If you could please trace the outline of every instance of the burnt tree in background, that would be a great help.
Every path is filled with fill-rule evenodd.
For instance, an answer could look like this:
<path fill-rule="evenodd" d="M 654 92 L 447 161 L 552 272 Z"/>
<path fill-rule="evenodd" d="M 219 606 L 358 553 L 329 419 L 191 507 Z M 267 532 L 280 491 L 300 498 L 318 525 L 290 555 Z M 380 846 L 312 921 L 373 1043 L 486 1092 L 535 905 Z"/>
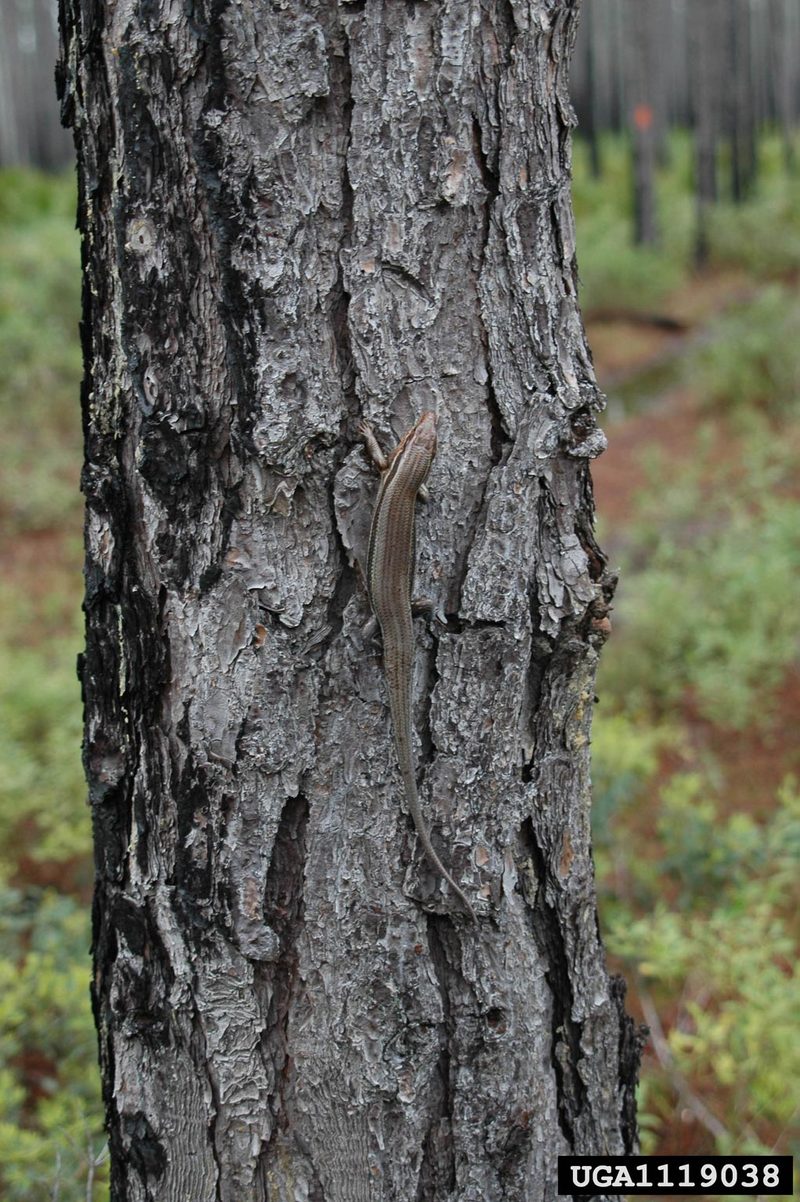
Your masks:
<path fill-rule="evenodd" d="M 707 209 L 723 183 L 722 194 L 738 202 L 748 199 L 757 184 L 759 135 L 766 129 L 781 128 L 787 166 L 792 166 L 800 107 L 800 5 L 791 0 L 586 0 L 586 14 L 579 33 L 573 91 L 581 127 L 588 131 L 594 168 L 600 167 L 599 135 L 605 130 L 619 130 L 621 121 L 630 130 L 634 200 L 634 234 L 637 241 L 652 241 L 655 233 L 652 173 L 654 161 L 663 159 L 667 126 L 691 127 L 695 141 L 696 185 L 698 212 L 697 245 L 701 259 L 707 240 Z M 727 169 L 718 177 L 720 151 L 724 149 Z M 637 119 L 648 109 L 646 129 Z"/>
<path fill-rule="evenodd" d="M 772 83 L 771 96 L 784 141 L 784 152 L 787 169 L 793 169 L 795 160 L 794 139 L 798 115 L 798 98 L 800 94 L 800 8 L 795 0 L 776 0 L 771 9 L 770 38 L 768 42 L 767 69 Z"/>
<path fill-rule="evenodd" d="M 726 21 L 729 44 L 727 68 L 724 72 L 725 126 L 730 148 L 731 180 L 731 195 L 734 201 L 741 202 L 751 194 L 757 174 L 756 127 L 761 115 L 759 101 L 763 96 L 753 57 L 754 41 L 751 27 L 753 16 L 750 0 L 728 0 L 733 10 Z"/>
<path fill-rule="evenodd" d="M 655 17 L 660 0 L 626 0 L 625 7 L 626 22 L 629 27 L 626 64 L 628 122 L 632 146 L 634 238 L 638 244 L 654 245 L 658 238 L 655 180 L 658 129 L 665 121 L 665 92 L 659 85 L 659 76 L 656 65 L 659 49 L 659 24 Z"/>
<path fill-rule="evenodd" d="M 571 202 L 568 73 L 577 6 L 536 1 L 434 4 L 291 2 L 278 6 L 197 2 L 101 5 L 62 0 L 61 100 L 78 149 L 84 274 L 86 568 L 85 759 L 95 828 L 94 993 L 112 1158 L 112 1199 L 190 1202 L 553 1199 L 557 1154 L 632 1151 L 636 1041 L 599 945 L 590 845 L 589 739 L 597 654 L 606 634 L 611 583 L 593 536 L 589 461 L 604 445 L 594 419 L 601 405 L 579 315 Z M 419 538 L 419 591 L 435 596 L 446 622 L 417 627 L 416 730 L 423 800 L 443 856 L 481 914 L 474 925 L 428 865 L 409 826 L 392 751 L 379 649 L 364 633 L 369 608 L 354 557 L 363 550 L 374 484 L 355 434 L 365 416 L 386 440 L 429 406 L 440 413 L 440 446 Z"/>
<path fill-rule="evenodd" d="M 724 30 L 724 6 L 728 0 L 709 0 L 704 6 L 691 8 L 687 29 L 694 126 L 694 146 L 696 222 L 695 229 L 695 259 L 699 266 L 706 261 L 708 254 L 708 236 L 709 208 L 718 199 L 717 144 L 721 122 L 720 116 L 722 75 L 719 50 Z"/>
<path fill-rule="evenodd" d="M 53 72 L 57 49 L 56 12 L 55 0 L 1 0 L 0 5 L 0 167 L 25 164 L 50 170 L 61 169 L 72 160 L 70 139 L 61 126 L 53 85 Z"/>

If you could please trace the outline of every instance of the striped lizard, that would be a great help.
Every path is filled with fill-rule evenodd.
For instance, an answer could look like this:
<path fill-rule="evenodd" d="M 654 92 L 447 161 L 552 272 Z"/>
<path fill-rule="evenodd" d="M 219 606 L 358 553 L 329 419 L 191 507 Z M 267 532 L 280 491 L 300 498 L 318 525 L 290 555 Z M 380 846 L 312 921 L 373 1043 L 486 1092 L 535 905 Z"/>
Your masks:
<path fill-rule="evenodd" d="M 388 458 L 384 456 L 369 425 L 364 422 L 358 427 L 368 455 L 381 472 L 381 481 L 371 523 L 366 575 L 369 598 L 383 636 L 384 662 L 397 760 L 404 786 L 407 804 L 422 846 L 430 862 L 449 884 L 474 919 L 475 911 L 464 893 L 443 865 L 432 844 L 419 801 L 412 748 L 412 686 L 414 651 L 411 590 L 415 564 L 415 503 L 418 496 L 427 497 L 425 485 L 437 448 L 436 414 L 426 411 L 405 435 Z"/>

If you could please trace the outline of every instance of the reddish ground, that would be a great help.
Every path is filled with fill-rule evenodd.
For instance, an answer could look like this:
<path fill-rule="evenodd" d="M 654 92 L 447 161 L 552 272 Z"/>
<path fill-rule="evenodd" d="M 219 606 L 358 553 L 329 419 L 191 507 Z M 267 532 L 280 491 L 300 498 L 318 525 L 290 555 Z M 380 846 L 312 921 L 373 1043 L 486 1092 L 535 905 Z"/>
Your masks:
<path fill-rule="evenodd" d="M 757 813 L 770 809 L 775 791 L 788 772 L 800 773 L 800 674 L 792 667 L 779 690 L 769 723 L 742 731 L 721 729 L 699 715 L 688 696 L 685 702 L 685 721 L 691 758 L 696 762 L 712 756 L 722 771 L 720 794 L 725 812 L 744 809 Z M 674 462 L 678 469 L 695 447 L 698 428 L 709 425 L 709 417 L 686 387 L 680 386 L 666 391 L 654 405 L 632 415 L 603 423 L 608 440 L 608 449 L 592 466 L 596 506 L 605 528 L 604 545 L 613 560 L 619 541 L 615 529 L 623 535 L 637 498 L 647 482 L 645 464 L 647 452 L 657 446 L 666 463 Z M 651 340 L 651 359 L 641 360 L 642 341 L 628 342 L 625 323 L 603 323 L 598 354 L 595 326 L 589 324 L 588 331 L 595 355 L 595 368 L 602 388 L 610 371 L 620 378 L 645 371 L 663 352 L 663 337 Z M 710 470 L 725 466 L 736 472 L 736 448 L 740 439 L 720 415 L 713 418 L 714 436 L 705 456 Z M 710 300 L 730 299 L 730 290 L 720 292 L 718 282 L 711 279 L 699 288 L 694 303 L 699 313 Z M 663 778 L 686 765 L 674 755 L 663 762 Z M 606 343 L 614 348 L 610 359 L 603 353 Z M 626 349 L 630 355 L 627 372 L 622 367 Z M 669 335 L 673 350 L 677 349 L 675 335 Z M 723 277 L 729 290 L 731 281 Z"/>
<path fill-rule="evenodd" d="M 634 510 L 636 497 L 647 484 L 646 455 L 656 446 L 665 462 L 679 468 L 697 445 L 697 432 L 712 417 L 712 436 L 706 451 L 710 480 L 719 470 L 736 472 L 738 434 L 722 416 L 704 411 L 684 385 L 666 386 L 652 404 L 629 416 L 606 415 L 603 425 L 609 448 L 592 466 L 595 501 L 604 528 L 603 543 L 613 562 Z M 723 815 L 744 810 L 757 818 L 773 811 L 775 792 L 790 772 L 800 776 L 800 673 L 795 665 L 789 668 L 775 696 L 770 721 L 741 731 L 720 728 L 700 715 L 690 696 L 685 697 L 683 711 L 684 749 L 663 754 L 653 793 L 674 773 L 712 760 L 719 771 L 719 791 L 715 799 Z M 745 279 L 728 275 L 699 278 L 668 311 L 687 325 L 683 333 L 619 321 L 588 322 L 587 328 L 600 388 L 615 390 L 631 378 L 646 374 L 682 349 L 696 334 L 697 326 L 749 293 Z M 714 1139 L 706 1124 L 717 1103 L 724 1114 L 725 1100 L 718 1097 L 718 1082 L 692 1080 L 682 1101 L 676 1085 L 676 1103 L 659 1132 L 659 1154 L 684 1155 L 714 1153 Z M 641 806 L 636 813 L 626 815 L 626 828 L 636 846 L 657 852 L 653 810 Z M 659 1019 L 665 1031 L 682 1021 L 680 997 L 670 1003 L 658 1002 Z M 644 1051 L 642 1072 L 644 1076 L 663 1069 L 651 1038 Z M 627 1008 L 638 1023 L 647 1022 L 635 982 L 631 982 Z M 768 1141 L 781 1138 L 782 1132 L 759 1132 Z M 800 496 L 800 479 L 789 487 Z M 611 968 L 624 972 L 612 959 Z"/>

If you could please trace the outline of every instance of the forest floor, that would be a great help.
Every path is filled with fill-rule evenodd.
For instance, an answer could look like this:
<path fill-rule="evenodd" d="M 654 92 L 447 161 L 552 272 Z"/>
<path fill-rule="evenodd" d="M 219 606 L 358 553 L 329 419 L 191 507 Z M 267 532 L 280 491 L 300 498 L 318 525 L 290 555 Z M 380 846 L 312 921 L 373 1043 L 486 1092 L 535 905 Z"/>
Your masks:
<path fill-rule="evenodd" d="M 663 314 L 682 323 L 681 332 L 665 332 L 656 322 L 587 319 L 586 328 L 600 388 L 610 394 L 610 406 L 602 425 L 609 447 L 592 465 L 596 511 L 604 532 L 603 547 L 612 565 L 624 546 L 627 524 L 648 481 L 648 459 L 657 446 L 665 474 L 673 476 L 683 468 L 703 430 L 711 434 L 707 462 L 736 467 L 744 449 L 742 432 L 720 412 L 709 431 L 708 413 L 701 398 L 684 382 L 678 369 L 688 348 L 703 339 L 713 321 L 752 296 L 753 286 L 741 272 L 711 271 L 694 274 L 689 282 L 670 297 Z M 725 812 L 747 809 L 754 814 L 771 808 L 774 795 L 788 773 L 800 774 L 800 673 L 792 663 L 775 687 L 769 726 L 752 725 L 740 730 L 710 720 L 699 711 L 688 694 L 682 698 L 681 721 L 694 759 L 708 754 L 720 768 L 720 801 Z M 655 787 L 667 780 L 678 768 L 678 757 L 664 750 Z M 789 432 L 795 444 L 796 460 L 800 465 L 800 425 Z M 794 495 L 800 498 L 800 473 L 785 484 Z M 710 474 L 708 487 L 715 487 L 718 481 Z M 613 641 L 604 654 L 614 656 Z M 690 621 L 690 613 L 675 618 Z"/>
<path fill-rule="evenodd" d="M 759 521 L 773 497 L 789 504 L 796 532 L 776 548 L 788 561 L 778 573 L 783 607 L 793 606 L 800 561 L 800 430 L 796 391 L 785 407 L 755 397 L 746 421 L 739 406 L 709 403 L 685 364 L 724 330 L 729 313 L 746 312 L 759 295 L 759 284 L 739 269 L 712 269 L 694 273 L 651 315 L 606 313 L 586 321 L 598 382 L 609 398 L 602 425 L 609 447 L 591 467 L 601 541 L 612 567 L 623 564 L 616 597 L 627 604 L 618 638 L 604 648 L 604 662 L 641 660 L 632 670 L 611 671 L 611 717 L 605 737 L 605 672 L 601 665 L 595 723 L 595 776 L 623 779 L 632 760 L 628 793 L 600 803 L 595 819 L 602 927 L 610 930 L 610 965 L 629 981 L 628 1009 L 651 1030 L 644 1052 L 640 1105 L 644 1151 L 682 1155 L 732 1151 L 798 1151 L 798 1091 L 780 1105 L 782 1046 L 796 1036 L 784 1020 L 800 1006 L 797 970 L 786 953 L 797 937 L 800 740 L 800 678 L 796 624 L 761 659 L 756 651 L 739 715 L 726 713 L 724 678 L 703 694 L 700 673 L 659 696 L 657 685 L 643 704 L 641 683 L 663 648 L 666 660 L 690 659 L 699 647 L 666 631 L 699 622 L 702 642 L 731 642 L 716 666 L 724 673 L 750 635 L 747 613 L 732 617 L 724 594 L 759 566 L 749 561 L 747 533 L 738 556 L 707 583 L 720 588 L 719 610 L 708 595 L 699 619 L 691 604 L 693 589 L 673 591 L 646 638 L 636 638 L 637 608 L 660 610 L 646 581 L 648 552 L 661 543 L 660 494 L 664 499 L 663 539 L 686 548 L 703 529 L 741 520 L 742 509 Z M 752 904 L 768 864 L 790 888 L 765 902 L 771 920 L 725 946 L 740 907 Z M 776 939 L 762 1000 L 758 998 L 758 974 L 765 961 L 747 956 L 747 938 Z M 759 832 L 778 832 L 795 849 L 785 858 L 758 857 Z M 753 468 L 753 439 L 773 470 L 739 488 Z M 665 905 L 684 911 L 686 921 L 664 931 Z M 724 889 L 723 879 L 751 872 L 750 889 Z M 717 977 L 704 971 L 703 958 L 716 952 L 724 964 Z M 661 552 L 662 568 L 676 572 L 692 564 Z M 618 938 L 618 927 L 639 920 L 638 939 Z M 685 511 L 674 496 L 688 479 L 691 498 Z M 635 743 L 649 723 L 651 733 L 663 723 L 663 737 Z M 687 824 L 682 837 L 664 830 L 670 821 Z M 632 706 L 621 698 L 631 681 L 636 695 Z M 627 851 L 607 850 L 613 839 L 625 839 Z M 789 377 L 800 386 L 797 351 Z M 698 936 L 697 919 L 705 923 L 714 937 Z M 773 1040 L 760 1038 L 773 1020 L 777 1029 Z M 766 667 L 762 683 L 753 680 L 760 662 Z M 704 544 L 710 557 L 715 553 L 713 534 Z M 650 873 L 658 883 L 653 890 L 642 885 Z M 770 458 L 769 443 L 780 443 L 780 453 Z M 614 724 L 623 715 L 629 729 Z"/>

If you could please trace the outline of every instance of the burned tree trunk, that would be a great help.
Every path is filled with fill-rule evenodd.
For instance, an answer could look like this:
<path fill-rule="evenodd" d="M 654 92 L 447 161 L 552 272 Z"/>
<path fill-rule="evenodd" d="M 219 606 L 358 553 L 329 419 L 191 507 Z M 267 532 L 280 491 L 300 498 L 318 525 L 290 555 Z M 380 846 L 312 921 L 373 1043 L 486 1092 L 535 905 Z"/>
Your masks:
<path fill-rule="evenodd" d="M 596 663 L 612 587 L 593 537 L 589 461 L 604 445 L 594 419 L 601 405 L 577 307 L 567 84 L 577 7 L 540 1 L 422 4 L 289 2 L 279 6 L 62 1 L 61 103 L 78 145 L 84 261 L 86 571 L 85 756 L 96 835 L 95 994 L 116 1199 L 525 1200 L 554 1197 L 557 1154 L 623 1152 L 634 1144 L 635 1039 L 598 941 L 589 831 L 589 739 Z M 418 591 L 435 597 L 440 621 L 416 626 L 415 723 L 421 796 L 440 854 L 479 913 L 475 924 L 427 864 L 407 816 L 391 745 L 379 644 L 363 632 L 369 611 L 358 564 L 375 487 L 355 434 L 365 416 L 388 441 L 426 407 L 438 411 L 440 442 L 418 538 Z"/>
<path fill-rule="evenodd" d="M 626 73 L 628 114 L 631 141 L 633 193 L 634 241 L 641 245 L 654 245 L 659 239 L 656 198 L 656 166 L 659 141 L 658 132 L 665 119 L 665 104 L 659 112 L 662 89 L 659 82 L 656 12 L 648 0 L 628 0 L 626 15 L 630 39 L 627 45 Z"/>
<path fill-rule="evenodd" d="M 718 198 L 717 161 L 717 150 L 722 89 L 722 73 L 719 63 L 721 53 L 720 44 L 724 28 L 719 0 L 713 0 L 707 5 L 690 9 L 688 26 L 694 134 L 696 222 L 695 235 L 695 261 L 699 267 L 707 261 L 709 252 L 709 210 Z"/>

